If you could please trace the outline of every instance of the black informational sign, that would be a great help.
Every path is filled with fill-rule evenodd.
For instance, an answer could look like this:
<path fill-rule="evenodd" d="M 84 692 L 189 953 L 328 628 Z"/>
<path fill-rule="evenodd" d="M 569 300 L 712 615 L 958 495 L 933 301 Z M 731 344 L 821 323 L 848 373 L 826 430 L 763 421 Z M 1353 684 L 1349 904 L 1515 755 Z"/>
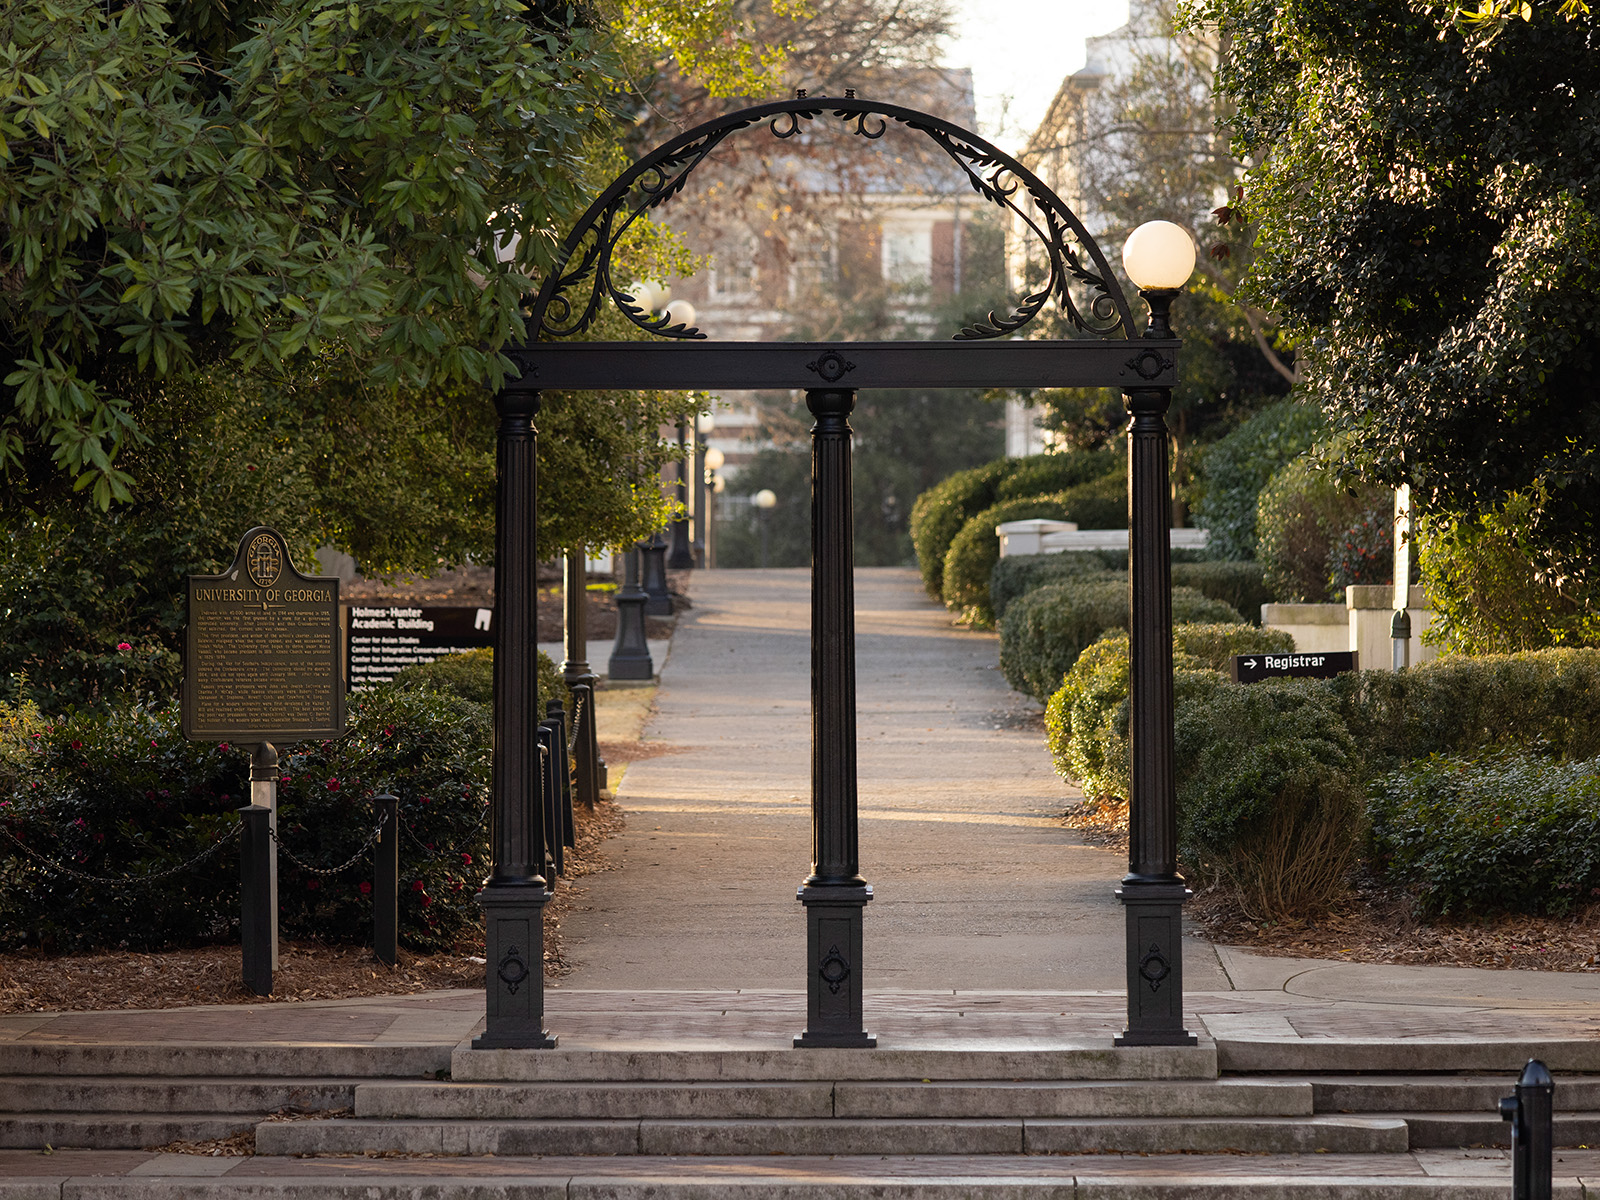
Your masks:
<path fill-rule="evenodd" d="M 403 667 L 432 661 L 445 656 L 493 646 L 494 621 L 492 608 L 453 606 L 354 606 L 350 607 L 347 637 L 347 677 L 350 690 L 363 690 L 391 680 Z"/>
<path fill-rule="evenodd" d="M 182 718 L 183 734 L 190 739 L 284 744 L 310 737 L 331 737 L 343 732 L 345 721 L 344 693 L 339 680 L 339 579 L 302 576 L 291 563 L 284 538 L 272 528 L 256 527 L 244 535 L 231 568 L 222 575 L 188 577 Z"/>
<path fill-rule="evenodd" d="M 1232 656 L 1229 673 L 1235 682 L 1248 683 L 1277 678 L 1328 678 L 1338 674 L 1358 670 L 1358 653 L 1348 652 L 1282 653 L 1240 655 Z"/>

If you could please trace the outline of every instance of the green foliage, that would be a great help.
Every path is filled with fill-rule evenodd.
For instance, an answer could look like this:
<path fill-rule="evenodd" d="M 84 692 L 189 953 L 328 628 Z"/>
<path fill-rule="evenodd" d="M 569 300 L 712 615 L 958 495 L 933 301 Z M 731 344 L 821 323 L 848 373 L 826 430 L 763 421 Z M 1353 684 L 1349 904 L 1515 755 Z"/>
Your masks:
<path fill-rule="evenodd" d="M 1214 600 L 1222 602 L 1242 615 L 1253 625 L 1260 625 L 1262 605 L 1271 601 L 1272 597 L 1265 584 L 1263 567 L 1258 563 L 1247 562 L 1199 561 L 1195 562 L 1173 562 L 1171 569 L 1173 586 L 1189 587 Z"/>
<path fill-rule="evenodd" d="M 1508 653 L 1557 645 L 1600 645 L 1600 590 L 1590 580 L 1551 576 L 1537 567 L 1537 549 L 1528 543 L 1528 530 L 1534 507 L 1527 497 L 1515 494 L 1503 509 L 1487 512 L 1474 519 L 1437 519 L 1419 523 L 1416 546 L 1422 577 L 1435 616 L 1424 640 L 1469 655 Z"/>
<path fill-rule="evenodd" d="M 482 705 L 493 704 L 493 648 L 482 648 L 405 667 L 395 675 L 391 687 L 403 691 L 426 691 L 452 696 Z M 572 702 L 559 667 L 549 655 L 540 650 L 537 657 L 537 710 L 542 715 L 551 699 L 559 699 L 571 720 Z"/>
<path fill-rule="evenodd" d="M 1371 792 L 1372 840 L 1377 861 L 1390 877 L 1410 887 L 1425 915 L 1515 912 L 1564 914 L 1600 896 L 1600 758 L 1557 764 L 1538 754 L 1505 751 L 1472 756 L 1435 755 L 1376 780 Z"/>
<path fill-rule="evenodd" d="M 1017 520 L 1048 519 L 1076 522 L 1081 528 L 1117 528 L 1118 515 L 1126 510 L 1126 475 L 1116 470 L 1106 475 L 1074 486 L 1052 496 L 1040 495 L 1003 500 L 966 521 L 946 552 L 942 594 L 946 606 L 979 627 L 991 627 L 995 618 L 990 608 L 990 578 L 999 558 L 999 538 L 994 529 L 1000 524 Z"/>
<path fill-rule="evenodd" d="M 1060 582 L 1085 575 L 1124 571 L 1127 564 L 1127 554 L 1121 551 L 1069 551 L 1060 553 L 1011 556 L 997 560 L 990 577 L 990 605 L 996 621 L 1002 620 L 1011 601 L 1045 584 Z"/>
<path fill-rule="evenodd" d="M 1497 747 L 1539 751 L 1565 761 L 1600 756 L 1600 649 L 1557 648 L 1528 653 L 1467 658 L 1447 657 L 1402 672 L 1366 671 L 1338 676 L 1326 685 L 1341 697 L 1345 721 L 1367 754 L 1384 769 L 1441 752 L 1466 754 Z"/>
<path fill-rule="evenodd" d="M 1457 7 L 1366 3 L 1333 6 L 1310 0 L 1193 0 L 1190 16 L 1232 44 L 1217 84 L 1230 105 L 1236 152 L 1256 163 L 1245 179 L 1245 201 L 1259 234 L 1251 299 L 1280 316 L 1299 344 L 1316 347 L 1307 398 L 1324 406 L 1370 478 L 1392 485 L 1409 480 L 1419 511 L 1465 521 L 1500 511 L 1516 493 L 1537 499 L 1523 530 L 1523 547 L 1540 572 L 1577 581 L 1591 576 L 1600 557 L 1600 402 L 1597 398 L 1594 295 L 1600 290 L 1600 209 L 1593 184 L 1593 146 L 1600 131 L 1600 57 L 1594 53 L 1597 15 L 1562 16 L 1555 5 L 1533 6 L 1489 40 L 1454 28 Z"/>
<path fill-rule="evenodd" d="M 1364 840 L 1365 818 L 1360 744 L 1343 724 L 1335 698 L 1316 680 L 1276 680 L 1236 686 L 1216 676 L 1204 693 L 1181 696 L 1175 704 L 1175 756 L 1177 767 L 1180 857 L 1201 878 L 1223 878 L 1236 887 L 1245 911 L 1263 919 L 1314 915 L 1326 909 L 1342 888 Z"/>
<path fill-rule="evenodd" d="M 1000 631 L 1000 667 L 1011 686 L 1044 702 L 1059 688 L 1063 677 L 1085 649 L 1108 630 L 1127 630 L 1129 621 L 1129 598 L 1127 578 L 1109 573 L 1039 587 L 1011 603 Z M 1238 612 L 1189 588 L 1175 587 L 1172 593 L 1172 612 L 1174 624 L 1244 624 Z"/>
<path fill-rule="evenodd" d="M 1335 554 L 1366 525 L 1377 521 L 1389 528 L 1393 507 L 1392 492 L 1379 486 L 1364 486 L 1352 492 L 1337 481 L 1332 472 L 1310 455 L 1293 461 L 1273 477 L 1258 497 L 1258 552 L 1271 598 L 1280 602 L 1321 602 L 1341 599 L 1345 585 L 1391 582 L 1393 557 Z M 1360 566 L 1369 574 L 1345 574 L 1351 566 Z"/>
<path fill-rule="evenodd" d="M 1016 466 L 999 484 L 995 492 L 996 502 L 1040 496 L 1060 492 L 1114 476 L 1125 479 L 1125 470 L 1116 454 L 1108 452 L 1069 451 L 1062 453 L 1046 453 L 1015 460 Z"/>
<path fill-rule="evenodd" d="M 1057 772 L 1080 785 L 1092 798 L 1128 798 L 1128 684 L 1129 638 L 1124 631 L 1107 634 L 1086 649 L 1063 677 L 1061 686 L 1049 699 L 1046 716 L 1047 740 Z M 1282 653 L 1294 650 L 1293 638 L 1285 632 L 1231 624 L 1177 624 L 1173 629 L 1174 669 L 1180 696 L 1187 689 L 1210 687 L 1208 682 L 1193 675 L 1226 670 L 1231 656 L 1250 653 Z"/>
<path fill-rule="evenodd" d="M 945 557 L 950 545 L 970 518 L 994 503 L 999 485 L 1016 467 L 1018 459 L 999 459 L 983 465 L 956 472 L 918 496 L 911 513 L 910 531 L 919 568 L 927 594 L 934 599 L 942 599 Z"/>
<path fill-rule="evenodd" d="M 117 462 L 119 451 L 142 438 L 143 409 L 167 382 L 230 358 L 249 371 L 273 371 L 307 353 L 341 360 L 350 376 L 378 383 L 497 382 L 505 367 L 497 349 L 522 335 L 518 303 L 550 261 L 551 238 L 587 197 L 586 148 L 615 134 L 606 107 L 615 76 L 595 33 L 509 0 L 376 0 L 353 7 L 326 0 L 269 0 L 193 17 L 188 7 L 67 1 L 7 6 L 0 18 L 0 178 L 8 283 L 0 304 L 0 470 L 13 492 L 87 488 L 103 510 L 135 481 Z M 514 245 L 514 262 L 499 262 L 495 244 Z"/>
<path fill-rule="evenodd" d="M 1198 479 L 1192 509 L 1194 523 L 1209 530 L 1208 554 L 1221 560 L 1253 560 L 1257 553 L 1257 498 L 1275 473 L 1312 448 L 1324 424 L 1322 416 L 1311 407 L 1292 399 L 1284 399 L 1258 412 L 1224 437 L 1203 449 L 1197 470 Z"/>
<path fill-rule="evenodd" d="M 114 947 L 152 949 L 230 939 L 240 913 L 237 842 L 166 878 L 122 887 L 68 876 L 41 861 L 41 855 L 90 876 L 115 877 L 155 875 L 190 860 L 238 827 L 237 809 L 248 802 L 249 754 L 226 744 L 190 742 L 181 737 L 177 705 L 119 704 L 104 713 L 75 713 L 47 724 L 0 810 L 0 913 L 0 944 L 62 950 Z M 376 827 L 370 797 L 388 787 L 400 797 L 400 938 L 418 950 L 446 949 L 480 920 L 472 900 L 486 864 L 491 723 L 484 706 L 438 694 L 381 689 L 351 698 L 348 731 L 340 739 L 302 744 L 284 753 L 280 770 L 280 928 L 285 935 L 361 945 L 372 938 L 371 854 L 331 878 L 304 871 L 294 859 L 324 870 L 342 864 L 360 849 Z"/>

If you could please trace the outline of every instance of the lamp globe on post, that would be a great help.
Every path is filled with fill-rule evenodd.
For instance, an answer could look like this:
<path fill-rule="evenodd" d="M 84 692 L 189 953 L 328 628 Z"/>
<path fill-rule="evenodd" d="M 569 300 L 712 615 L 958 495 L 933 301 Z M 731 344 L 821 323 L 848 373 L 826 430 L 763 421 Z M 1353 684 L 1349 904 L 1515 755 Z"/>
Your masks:
<path fill-rule="evenodd" d="M 1125 270 L 1151 308 L 1144 339 L 1151 344 L 1128 364 L 1144 382 L 1125 385 L 1124 399 L 1128 414 L 1130 545 L 1130 765 L 1129 868 L 1116 894 L 1125 907 L 1128 1024 L 1117 1045 L 1193 1045 L 1197 1039 L 1183 1027 L 1181 908 L 1189 893 L 1177 869 L 1171 600 L 1169 438 L 1165 415 L 1170 405 L 1177 346 L 1169 321 L 1170 306 L 1194 270 L 1195 244 L 1183 228 L 1162 220 L 1139 226 L 1127 240 L 1123 251 Z"/>
<path fill-rule="evenodd" d="M 777 504 L 776 494 L 770 489 L 761 489 L 751 497 L 751 502 L 757 510 L 760 541 L 760 567 L 765 568 L 768 563 L 767 513 Z"/>

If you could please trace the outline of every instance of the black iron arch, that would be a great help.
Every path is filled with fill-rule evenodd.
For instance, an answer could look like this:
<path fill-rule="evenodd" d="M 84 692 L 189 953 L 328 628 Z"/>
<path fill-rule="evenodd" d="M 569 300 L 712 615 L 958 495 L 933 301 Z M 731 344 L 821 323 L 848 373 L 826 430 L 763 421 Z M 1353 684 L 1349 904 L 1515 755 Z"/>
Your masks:
<path fill-rule="evenodd" d="M 1031 321 L 1053 296 L 1072 327 L 1096 337 L 1131 339 L 1138 336 L 1126 297 L 1097 243 L 1063 200 L 1020 162 L 972 132 L 925 112 L 856 97 L 807 97 L 802 93 L 795 98 L 738 110 L 676 136 L 633 164 L 595 200 L 565 239 L 534 303 L 528 334 L 530 342 L 574 336 L 590 326 L 608 296 L 634 325 L 652 334 L 674 339 L 705 340 L 701 330 L 648 314 L 612 277 L 612 255 L 616 244 L 634 222 L 681 191 L 696 168 L 731 134 L 765 123 L 775 138 L 790 139 L 826 112 L 841 120 L 852 133 L 872 141 L 882 137 L 890 120 L 927 135 L 963 171 L 973 189 L 990 202 L 1018 217 L 1044 247 L 1050 271 L 1042 286 L 1026 295 L 1007 316 L 996 313 L 954 335 L 957 341 L 1007 337 Z M 1088 289 L 1090 297 L 1085 311 L 1071 294 L 1074 282 Z M 1024 195 L 1034 202 L 1035 214 L 1019 202 Z"/>

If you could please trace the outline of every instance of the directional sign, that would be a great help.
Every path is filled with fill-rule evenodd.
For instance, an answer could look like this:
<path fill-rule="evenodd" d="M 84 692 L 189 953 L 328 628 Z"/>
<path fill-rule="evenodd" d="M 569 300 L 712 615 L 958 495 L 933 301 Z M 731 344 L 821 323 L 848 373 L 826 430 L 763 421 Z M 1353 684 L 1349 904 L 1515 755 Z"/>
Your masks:
<path fill-rule="evenodd" d="M 1316 653 L 1275 653 L 1232 656 L 1229 673 L 1235 682 L 1249 683 L 1276 678 L 1328 678 L 1341 673 L 1358 670 L 1358 654 L 1354 652 L 1320 652 Z"/>

